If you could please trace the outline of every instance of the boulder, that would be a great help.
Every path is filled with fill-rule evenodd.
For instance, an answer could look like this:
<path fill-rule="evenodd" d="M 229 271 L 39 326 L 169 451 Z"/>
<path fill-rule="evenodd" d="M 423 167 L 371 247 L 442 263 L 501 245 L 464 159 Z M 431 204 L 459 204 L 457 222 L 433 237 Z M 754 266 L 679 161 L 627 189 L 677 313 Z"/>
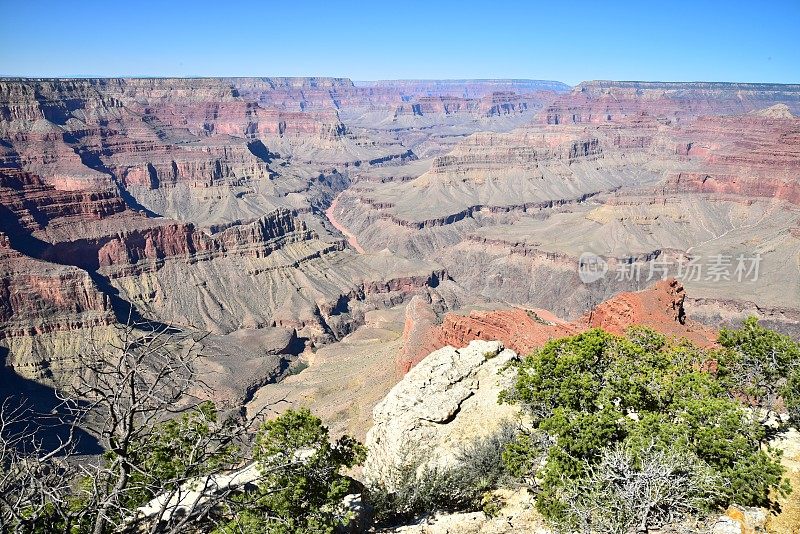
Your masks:
<path fill-rule="evenodd" d="M 766 532 L 765 526 L 767 518 L 767 513 L 765 509 L 759 508 L 744 508 L 736 506 L 731 506 L 724 515 L 720 516 L 713 526 L 712 534 L 754 534 Z"/>
<path fill-rule="evenodd" d="M 409 372 L 373 410 L 374 425 L 367 434 L 366 442 L 369 452 L 364 468 L 364 478 L 370 482 L 381 482 L 391 489 L 391 473 L 412 462 L 419 466 L 434 462 L 440 466 L 452 465 L 460 448 L 477 438 L 489 435 L 505 421 L 519 416 L 519 407 L 497 403 L 499 393 L 512 384 L 514 373 L 506 364 L 519 358 L 514 351 L 507 349 L 498 341 L 475 341 L 460 350 L 448 346 L 431 353 Z"/>

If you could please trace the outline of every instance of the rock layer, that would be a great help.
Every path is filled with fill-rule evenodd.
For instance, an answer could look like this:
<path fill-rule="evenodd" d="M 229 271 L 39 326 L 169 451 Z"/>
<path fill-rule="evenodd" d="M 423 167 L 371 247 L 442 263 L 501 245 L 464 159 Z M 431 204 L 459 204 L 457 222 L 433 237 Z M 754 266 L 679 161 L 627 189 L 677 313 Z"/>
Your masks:
<path fill-rule="evenodd" d="M 473 311 L 466 315 L 446 313 L 437 327 L 434 311 L 425 309 L 422 302 L 413 300 L 408 305 L 403 352 L 400 356 L 399 368 L 408 370 L 434 349 L 442 346 L 465 347 L 474 340 L 497 340 L 520 354 L 527 354 L 552 339 L 573 335 L 591 328 L 599 328 L 622 335 L 628 327 L 635 325 L 647 326 L 666 335 L 689 340 L 701 346 L 713 346 L 716 341 L 716 331 L 687 318 L 684 306 L 686 295 L 683 287 L 677 280 L 669 279 L 657 283 L 644 291 L 622 293 L 600 304 L 575 321 L 566 322 L 542 310 L 513 308 L 487 311 Z"/>
<path fill-rule="evenodd" d="M 401 372 L 436 345 L 496 335 L 518 350 L 527 350 L 547 328 L 563 331 L 567 324 L 520 310 L 546 309 L 573 321 L 616 293 L 641 289 L 647 282 L 607 278 L 591 285 L 579 282 L 577 260 L 585 251 L 599 255 L 614 270 L 632 259 L 646 269 L 655 261 L 744 254 L 764 257 L 758 281 L 681 280 L 694 297 L 685 304 L 687 315 L 732 322 L 753 309 L 788 332 L 800 325 L 798 193 L 798 86 L 589 82 L 572 90 L 560 83 L 523 80 L 354 82 L 336 78 L 200 78 L 196 79 L 0 79 L 0 219 L 3 235 L 0 340 L 5 361 L 29 378 L 49 381 L 58 369 L 76 363 L 90 336 L 105 338 L 132 307 L 140 318 L 173 324 L 186 335 L 212 334 L 228 340 L 217 344 L 222 375 L 255 368 L 253 381 L 230 387 L 233 397 L 283 375 L 281 366 L 297 355 L 272 353 L 273 335 L 255 336 L 265 349 L 250 347 L 241 330 L 287 331 L 305 346 L 337 342 L 363 324 L 369 312 L 413 302 L 407 311 L 407 347 L 398 364 Z M 622 305 L 603 318 L 605 326 L 627 323 L 629 310 Z M 228 358 L 243 343 L 241 362 Z M 507 309 L 499 315 L 484 310 Z"/>

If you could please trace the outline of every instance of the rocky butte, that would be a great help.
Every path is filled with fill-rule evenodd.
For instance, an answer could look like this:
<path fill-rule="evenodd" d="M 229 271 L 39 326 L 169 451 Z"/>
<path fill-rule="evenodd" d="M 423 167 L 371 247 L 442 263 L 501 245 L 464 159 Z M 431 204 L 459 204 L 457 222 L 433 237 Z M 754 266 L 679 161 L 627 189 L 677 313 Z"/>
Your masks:
<path fill-rule="evenodd" d="M 472 336 L 501 338 L 522 351 L 543 334 L 521 336 L 516 325 L 565 333 L 583 323 L 612 325 L 622 310 L 584 314 L 618 292 L 641 289 L 654 279 L 615 276 L 615 269 L 633 260 L 648 275 L 654 262 L 671 263 L 673 277 L 681 261 L 717 257 L 759 257 L 759 274 L 744 281 L 678 276 L 690 296 L 680 306 L 688 319 L 717 326 L 755 312 L 771 326 L 797 333 L 799 311 L 800 195 L 800 85 L 592 81 L 572 88 L 554 81 L 484 80 L 354 82 L 337 78 L 0 79 L 0 344 L 5 365 L 24 378 L 53 383 L 76 363 L 89 338 L 109 339 L 131 309 L 141 318 L 169 324 L 215 348 L 215 371 L 232 384 L 243 368 L 260 369 L 247 384 L 222 389 L 231 404 L 250 397 L 258 386 L 281 378 L 288 362 L 323 347 L 328 352 L 361 337 L 364 351 L 391 338 L 398 346 L 391 365 L 402 370 L 431 350 Z M 583 252 L 595 253 L 610 265 L 609 275 L 592 284 L 580 283 L 576 266 Z"/>

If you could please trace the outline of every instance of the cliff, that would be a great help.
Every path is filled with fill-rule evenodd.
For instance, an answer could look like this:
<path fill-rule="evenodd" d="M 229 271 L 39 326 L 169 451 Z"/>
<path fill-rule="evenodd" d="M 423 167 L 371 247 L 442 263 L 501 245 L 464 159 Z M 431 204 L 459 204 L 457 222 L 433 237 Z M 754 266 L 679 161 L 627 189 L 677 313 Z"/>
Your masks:
<path fill-rule="evenodd" d="M 566 322 L 545 311 L 515 308 L 486 311 L 473 311 L 466 315 L 446 313 L 438 326 L 431 309 L 427 309 L 421 301 L 412 301 L 407 307 L 403 352 L 398 363 L 399 368 L 406 371 L 432 351 L 442 346 L 465 347 L 475 340 L 498 340 L 519 354 L 527 354 L 551 340 L 581 332 L 591 328 L 600 328 L 621 335 L 631 325 L 643 325 L 670 336 L 687 339 L 701 346 L 713 346 L 716 342 L 716 331 L 687 318 L 684 306 L 686 296 L 683 286 L 673 279 L 659 282 L 640 292 L 623 292 L 598 305 L 575 321 Z"/>
<path fill-rule="evenodd" d="M 361 326 L 369 312 L 411 304 L 407 310 L 407 349 L 397 365 L 403 370 L 436 345 L 497 337 L 521 351 L 570 328 L 599 301 L 644 287 L 640 281 L 614 279 L 612 272 L 631 257 L 645 269 L 655 260 L 762 254 L 764 261 L 758 280 L 727 284 L 700 279 L 682 281 L 694 298 L 684 303 L 686 316 L 731 321 L 754 309 L 787 329 L 797 328 L 799 273 L 792 266 L 799 248 L 797 86 L 590 82 L 571 90 L 562 84 L 527 80 L 412 81 L 356 83 L 340 78 L 146 78 L 138 79 L 0 79 L 0 220 L 6 241 L 0 327 L 7 356 L 27 377 L 48 379 L 47 360 L 72 361 L 95 330 L 108 329 L 132 307 L 143 318 L 174 324 L 186 332 L 226 337 L 240 331 L 278 329 L 309 345 L 337 342 Z M 609 277 L 594 284 L 581 284 L 576 271 L 577 259 L 588 250 L 608 261 Z M 253 349 L 240 368 L 229 354 L 220 357 L 226 370 L 255 369 L 254 385 L 272 375 Z M 633 301 L 608 316 L 636 317 L 644 309 Z M 223 352 L 237 353 L 232 343 L 220 342 Z M 557 321 L 542 308 L 573 321 Z M 446 312 L 481 309 L 462 316 Z"/>
<path fill-rule="evenodd" d="M 706 82 L 644 82 L 622 81 L 589 81 L 577 85 L 570 95 L 559 98 L 541 113 L 541 120 L 549 124 L 617 122 L 639 115 L 647 115 L 684 120 L 707 114 L 726 115 L 742 114 L 784 102 L 791 110 L 800 111 L 800 84 L 761 84 Z"/>

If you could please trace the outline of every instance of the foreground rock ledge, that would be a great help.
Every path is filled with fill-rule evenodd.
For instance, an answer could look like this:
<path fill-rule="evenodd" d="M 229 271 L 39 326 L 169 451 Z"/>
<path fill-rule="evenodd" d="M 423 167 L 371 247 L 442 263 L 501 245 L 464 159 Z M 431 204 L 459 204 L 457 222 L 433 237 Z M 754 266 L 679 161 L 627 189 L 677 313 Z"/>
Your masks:
<path fill-rule="evenodd" d="M 369 483 L 381 482 L 393 490 L 393 474 L 404 465 L 454 465 L 458 450 L 469 442 L 492 433 L 505 421 L 521 417 L 518 406 L 497 403 L 498 394 L 513 383 L 515 372 L 506 365 L 520 357 L 498 341 L 472 340 L 466 348 L 445 347 L 429 354 L 404 377 L 373 410 L 374 425 L 367 434 L 366 443 L 369 451 L 362 476 Z M 533 495 L 525 490 L 499 489 L 497 494 L 505 504 L 496 517 L 488 517 L 483 512 L 436 514 L 422 518 L 418 522 L 381 531 L 385 533 L 423 534 L 494 534 L 521 532 L 552 534 L 535 508 Z M 764 509 L 731 507 L 725 514 L 708 520 L 702 528 L 713 534 L 747 534 L 759 532 L 795 532 L 765 526 L 767 515 Z M 788 447 L 788 457 L 794 458 L 793 449 Z M 794 433 L 789 441 L 796 443 L 797 437 Z"/>
<path fill-rule="evenodd" d="M 431 353 L 409 372 L 373 410 L 374 425 L 367 434 L 366 441 L 369 453 L 364 469 L 364 478 L 370 482 L 383 482 L 391 489 L 391 474 L 401 467 L 421 458 L 445 466 L 455 462 L 455 455 L 460 447 L 474 439 L 491 434 L 503 421 L 518 417 L 519 407 L 497 404 L 498 393 L 513 383 L 513 370 L 505 368 L 509 362 L 518 358 L 516 352 L 505 348 L 501 342 L 474 340 L 467 347 L 459 349 L 448 346 Z"/>

